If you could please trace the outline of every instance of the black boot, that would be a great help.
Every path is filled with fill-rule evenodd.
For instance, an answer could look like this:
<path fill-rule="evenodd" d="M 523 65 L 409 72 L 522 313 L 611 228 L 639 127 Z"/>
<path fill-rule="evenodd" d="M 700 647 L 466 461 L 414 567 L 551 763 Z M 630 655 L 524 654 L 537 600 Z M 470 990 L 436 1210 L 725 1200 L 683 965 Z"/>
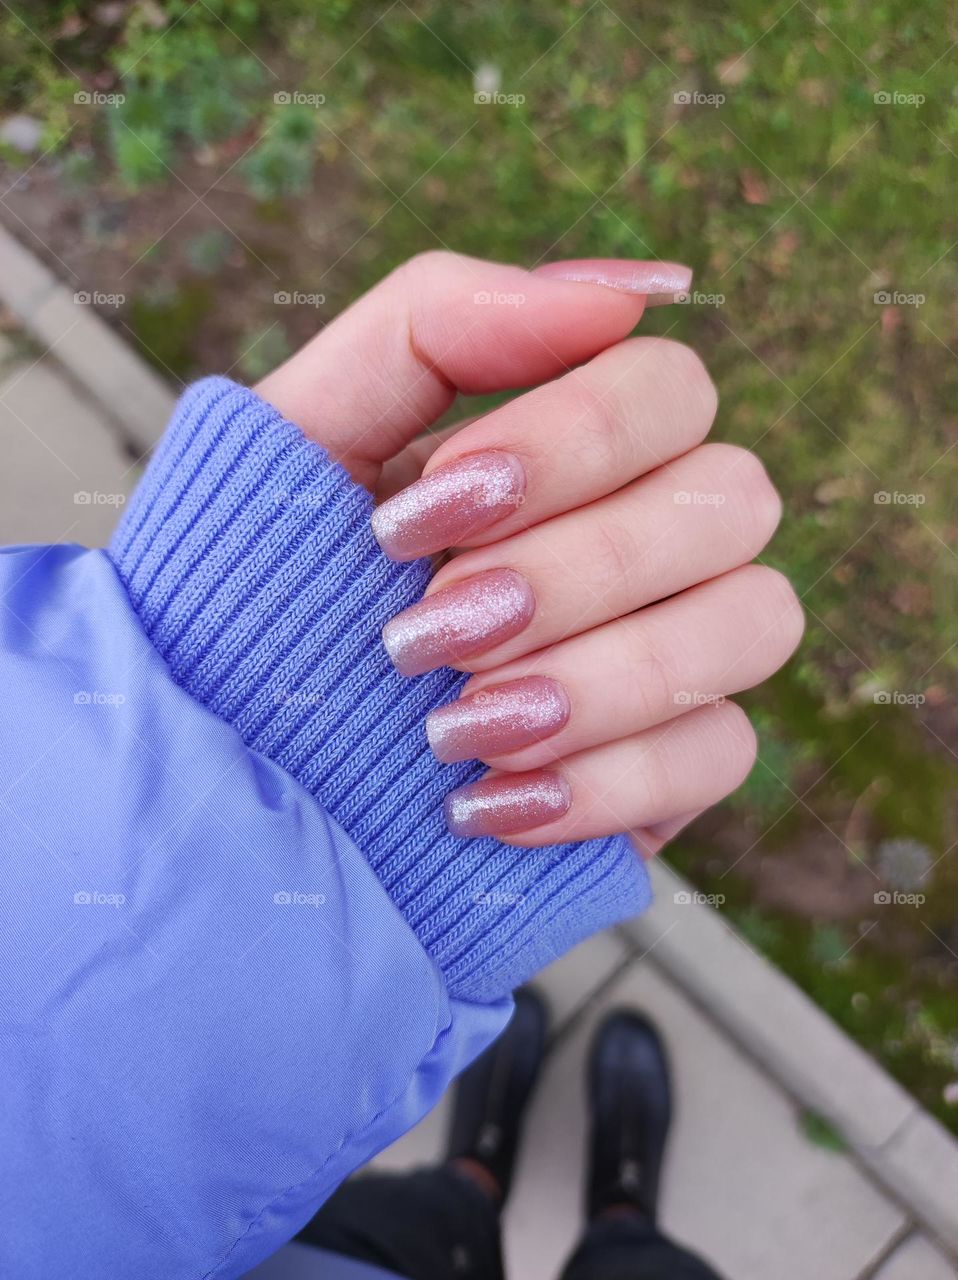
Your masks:
<path fill-rule="evenodd" d="M 589 1099 L 591 1114 L 591 1156 L 587 1206 L 591 1220 L 610 1208 L 635 1209 L 651 1222 L 655 1222 L 660 1174 L 671 1115 L 671 1096 L 668 1061 L 662 1041 L 652 1023 L 634 1011 L 620 1010 L 608 1015 L 596 1032 L 591 1049 L 589 1071 Z"/>
<path fill-rule="evenodd" d="M 456 1089 L 447 1160 L 451 1162 L 466 1161 L 479 1166 L 488 1174 L 498 1190 L 498 1203 L 504 1203 L 509 1191 L 524 1111 L 544 1056 L 547 1022 L 546 1005 L 533 990 L 525 988 L 516 993 L 514 1015 L 499 1039 L 460 1077 Z"/>

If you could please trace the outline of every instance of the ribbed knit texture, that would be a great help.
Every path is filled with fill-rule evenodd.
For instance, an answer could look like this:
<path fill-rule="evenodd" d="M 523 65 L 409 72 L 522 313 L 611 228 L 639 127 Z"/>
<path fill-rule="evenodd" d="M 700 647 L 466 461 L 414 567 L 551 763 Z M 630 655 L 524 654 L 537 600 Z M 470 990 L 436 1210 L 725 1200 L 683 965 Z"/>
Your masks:
<path fill-rule="evenodd" d="M 398 566 L 382 555 L 370 531 L 371 497 L 317 446 L 253 393 L 223 378 L 210 378 L 189 387 L 112 541 L 110 553 L 146 632 L 182 687 L 239 731 L 248 746 L 278 763 L 319 800 L 359 847 L 457 997 L 485 1000 L 504 995 L 586 935 L 645 908 L 649 898 L 647 874 L 627 839 L 620 837 L 523 851 L 488 838 L 467 840 L 449 835 L 441 812 L 444 794 L 485 771 L 477 762 L 440 766 L 427 747 L 423 720 L 430 709 L 455 697 L 467 677 L 447 669 L 409 680 L 395 673 L 381 643 L 380 629 L 391 616 L 421 597 L 430 576 L 427 560 Z"/>

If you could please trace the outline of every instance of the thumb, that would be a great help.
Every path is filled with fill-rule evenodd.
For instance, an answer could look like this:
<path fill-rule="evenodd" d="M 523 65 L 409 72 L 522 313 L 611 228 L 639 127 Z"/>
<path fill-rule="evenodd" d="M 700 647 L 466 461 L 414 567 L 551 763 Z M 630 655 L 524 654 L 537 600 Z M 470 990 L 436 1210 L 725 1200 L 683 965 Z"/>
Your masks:
<path fill-rule="evenodd" d="M 535 271 L 439 251 L 418 255 L 391 273 L 258 385 L 256 391 L 345 466 L 359 483 L 374 487 L 382 464 L 443 414 L 458 394 L 477 394 L 535 385 L 585 361 L 629 334 L 642 314 L 647 297 L 658 300 L 689 288 L 690 269 L 673 264 L 609 261 L 590 263 L 552 263 Z"/>

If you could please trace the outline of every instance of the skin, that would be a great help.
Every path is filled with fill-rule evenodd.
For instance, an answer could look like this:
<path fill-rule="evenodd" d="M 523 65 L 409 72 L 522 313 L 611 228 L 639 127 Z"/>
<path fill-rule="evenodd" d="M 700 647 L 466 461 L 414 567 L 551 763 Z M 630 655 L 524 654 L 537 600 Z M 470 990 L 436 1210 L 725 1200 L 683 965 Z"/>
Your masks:
<path fill-rule="evenodd" d="M 539 742 L 485 760 L 496 778 L 547 768 L 566 784 L 572 801 L 562 817 L 500 838 L 527 847 L 629 830 L 643 854 L 654 853 L 692 818 L 739 786 L 755 762 L 755 735 L 744 713 L 728 697 L 770 676 L 793 653 L 803 631 L 803 613 L 791 586 L 778 572 L 752 562 L 773 534 L 782 513 L 778 496 L 756 455 L 730 445 L 704 443 L 717 409 L 717 394 L 700 359 L 687 347 L 661 338 L 629 338 L 644 309 L 643 281 L 658 304 L 688 285 L 660 264 L 598 265 L 595 284 L 579 266 L 563 280 L 561 263 L 534 272 L 445 253 L 429 253 L 408 261 L 358 301 L 258 386 L 258 392 L 324 447 L 381 500 L 457 459 L 500 450 L 518 459 L 525 474 L 524 500 L 453 548 L 429 546 L 436 553 L 453 552 L 435 575 L 426 595 L 492 569 L 517 571 L 533 588 L 535 611 L 518 632 L 453 665 L 473 673 L 466 695 L 534 674 L 561 682 L 571 708 L 564 726 Z M 423 434 L 457 397 L 518 387 L 532 389 L 488 414 L 435 435 Z M 477 305 L 478 292 L 522 302 Z"/>

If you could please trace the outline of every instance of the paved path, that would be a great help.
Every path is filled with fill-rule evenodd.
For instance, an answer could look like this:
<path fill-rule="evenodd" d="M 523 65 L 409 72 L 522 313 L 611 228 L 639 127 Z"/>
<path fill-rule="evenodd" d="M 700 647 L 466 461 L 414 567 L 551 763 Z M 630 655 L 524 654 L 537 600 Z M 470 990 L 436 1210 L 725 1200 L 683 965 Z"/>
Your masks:
<path fill-rule="evenodd" d="M 523 1280 L 552 1280 L 580 1230 L 582 1161 L 585 1139 L 583 1068 L 591 1030 L 606 1009 L 623 1004 L 649 1011 L 666 1034 L 675 1076 L 677 1111 L 663 1194 L 663 1224 L 681 1241 L 703 1253 L 730 1280 L 899 1280 L 955 1280 L 958 1271 L 850 1157 L 812 1145 L 801 1129 L 799 1111 L 788 1096 L 661 972 L 654 959 L 614 933 L 588 941 L 540 976 L 538 984 L 552 1006 L 556 1026 L 544 1077 L 534 1100 L 512 1200 L 506 1215 L 506 1248 L 510 1274 Z M 445 1103 L 378 1161 L 395 1169 L 435 1157 L 441 1149 Z"/>
<path fill-rule="evenodd" d="M 958 1269 L 853 1157 L 814 1146 L 801 1129 L 799 1108 L 778 1083 L 658 965 L 655 949 L 633 931 L 598 936 L 553 966 L 539 980 L 553 1011 L 554 1029 L 546 1071 L 534 1103 L 512 1203 L 506 1215 L 506 1245 L 510 1274 L 522 1280 L 551 1280 L 579 1232 L 585 1120 L 581 1073 L 591 1030 L 604 1010 L 619 1003 L 649 1010 L 666 1033 L 676 1076 L 677 1116 L 664 1189 L 664 1225 L 680 1239 L 705 1254 L 731 1280 L 958 1280 Z M 135 484 L 136 468 L 97 403 L 77 387 L 49 355 L 37 360 L 6 340 L 0 346 L 0 543 L 53 540 L 101 545 L 107 540 L 121 501 Z M 436 1158 L 441 1149 L 446 1107 L 444 1103 L 414 1131 L 379 1158 L 380 1165 L 397 1168 Z M 296 1249 L 261 1269 L 263 1280 L 295 1267 Z"/>

